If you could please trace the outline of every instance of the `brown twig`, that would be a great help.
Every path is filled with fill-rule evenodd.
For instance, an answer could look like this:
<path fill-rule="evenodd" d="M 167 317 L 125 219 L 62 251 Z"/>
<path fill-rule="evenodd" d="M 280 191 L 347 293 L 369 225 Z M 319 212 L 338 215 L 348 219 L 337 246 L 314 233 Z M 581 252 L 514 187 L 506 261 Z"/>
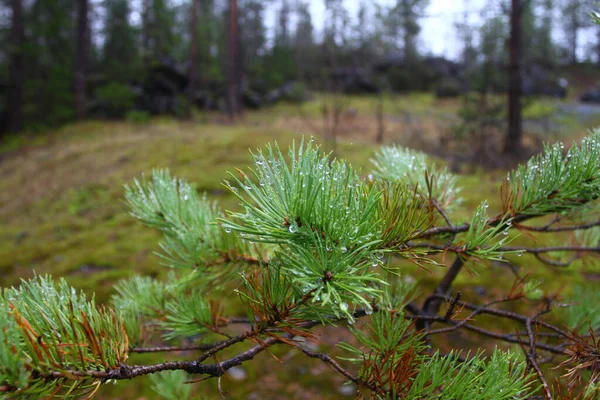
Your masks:
<path fill-rule="evenodd" d="M 435 198 L 430 198 L 430 203 L 442 217 L 448 226 L 448 227 L 455 228 L 455 227 L 450 220 L 449 217 L 445 211 L 439 204 Z"/>
<path fill-rule="evenodd" d="M 595 227 L 600 226 L 600 219 L 596 221 L 590 223 L 578 225 L 566 226 L 556 227 L 552 228 L 553 225 L 561 219 L 555 219 L 550 223 L 546 225 L 541 227 L 537 227 L 522 225 L 516 225 L 515 228 L 519 229 L 536 232 L 544 233 L 563 232 L 589 229 Z"/>
<path fill-rule="evenodd" d="M 556 246 L 535 248 L 529 247 L 525 247 L 507 246 L 499 249 L 499 251 L 519 251 L 534 254 L 565 251 L 566 252 L 600 253 L 600 246 Z"/>
<path fill-rule="evenodd" d="M 533 317 L 527 318 L 526 323 L 526 328 L 529 341 L 529 350 L 527 351 L 523 348 L 525 354 L 529 364 L 531 368 L 535 371 L 538 378 L 542 384 L 546 400 L 552 400 L 552 394 L 549 386 L 545 377 L 538 364 L 537 359 L 536 346 L 536 342 L 532 327 L 532 322 L 538 317 L 544 313 L 549 311 L 549 309 L 537 314 Z"/>
<path fill-rule="evenodd" d="M 346 370 L 330 356 L 326 354 L 322 353 L 313 352 L 301 346 L 299 346 L 296 348 L 309 357 L 319 359 L 330 366 L 349 380 L 353 382 L 359 386 L 368 388 L 370 390 L 380 395 L 384 395 L 385 391 L 378 387 L 362 380 L 356 376 L 352 374 Z"/>
<path fill-rule="evenodd" d="M 214 344 L 202 344 L 194 346 L 166 346 L 144 347 L 134 347 L 129 349 L 129 353 L 146 353 L 169 352 L 178 352 L 202 350 L 208 350 L 216 346 L 221 342 Z"/>
<path fill-rule="evenodd" d="M 577 254 L 572 256 L 566 261 L 559 261 L 544 257 L 541 253 L 533 253 L 536 258 L 543 263 L 549 265 L 557 267 L 567 267 L 571 265 L 573 261 L 574 261 L 580 258 Z"/>
<path fill-rule="evenodd" d="M 434 291 L 435 296 L 436 294 L 445 296 L 449 291 L 453 282 L 456 278 L 464 265 L 464 260 L 460 257 L 456 257 L 455 261 L 446 273 Z M 434 296 L 429 296 L 425 301 L 421 309 L 421 315 L 435 315 L 438 313 L 441 306 L 441 301 Z M 419 321 L 417 324 L 417 329 L 424 329 L 429 330 L 430 324 L 425 321 Z"/>
<path fill-rule="evenodd" d="M 427 333 L 432 334 L 436 334 L 448 332 L 452 331 L 457 330 L 465 324 L 472 320 L 476 316 L 481 313 L 487 308 L 491 306 L 499 303 L 511 301 L 516 300 L 513 298 L 506 298 L 492 301 L 482 305 L 473 310 L 468 316 L 461 320 L 455 325 L 451 327 L 432 330 Z M 459 301 L 452 299 L 454 305 L 459 304 Z M 445 317 L 445 319 L 450 320 L 449 318 Z"/>
<path fill-rule="evenodd" d="M 466 309 L 473 310 L 478 310 L 478 313 L 483 314 L 488 314 L 505 318 L 520 322 L 524 324 L 528 317 L 514 312 L 481 307 L 473 304 L 462 301 L 458 301 L 457 304 Z M 539 325 L 545 328 L 553 331 L 562 337 L 566 338 L 569 334 L 568 332 L 546 322 L 535 319 L 533 322 L 535 325 Z M 433 297 L 438 297 L 443 300 L 451 301 L 451 298 L 447 296 L 434 295 Z"/>
<path fill-rule="evenodd" d="M 510 252 L 510 251 L 534 254 L 557 252 L 563 251 L 566 252 L 595 253 L 600 253 L 600 246 L 559 246 L 541 247 L 537 248 L 533 247 L 504 246 L 497 249 L 498 252 Z M 428 249 L 437 252 L 449 252 L 459 254 L 464 254 L 465 250 L 464 246 L 444 246 L 431 243 L 424 243 L 420 244 L 407 244 L 407 249 Z"/>

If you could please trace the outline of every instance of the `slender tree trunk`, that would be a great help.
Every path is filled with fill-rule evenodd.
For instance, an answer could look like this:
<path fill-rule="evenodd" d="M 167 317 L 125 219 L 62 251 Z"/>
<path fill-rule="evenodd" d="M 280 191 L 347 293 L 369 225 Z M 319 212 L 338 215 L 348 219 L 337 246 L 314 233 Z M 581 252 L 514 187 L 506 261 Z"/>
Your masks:
<path fill-rule="evenodd" d="M 145 67 L 149 66 L 150 58 L 150 20 L 151 4 L 151 0 L 142 0 L 142 10 L 141 14 L 142 22 L 141 32 L 142 40 L 142 61 Z"/>
<path fill-rule="evenodd" d="M 571 64 L 575 66 L 578 62 L 577 54 L 578 38 L 578 28 L 574 27 L 572 32 L 571 33 L 570 41 L 571 51 Z"/>
<path fill-rule="evenodd" d="M 376 142 L 379 144 L 383 144 L 385 130 L 384 119 L 384 97 L 383 92 L 380 88 L 380 92 L 378 95 L 378 99 L 376 112 L 377 118 L 377 131 Z"/>
<path fill-rule="evenodd" d="M 190 61 L 188 81 L 188 93 L 190 106 L 194 103 L 194 94 L 196 89 L 197 83 L 198 57 L 198 17 L 200 0 L 192 0 L 192 7 L 191 11 L 192 13 L 190 21 L 190 34 L 191 38 L 190 45 Z"/>
<path fill-rule="evenodd" d="M 600 27 L 596 27 L 596 51 L 597 61 L 597 65 L 600 65 Z"/>
<path fill-rule="evenodd" d="M 12 132 L 17 132 L 23 130 L 23 118 L 22 114 L 23 98 L 23 73 L 24 63 L 22 50 L 24 39 L 23 9 L 21 0 L 11 0 L 11 6 L 12 10 L 10 59 L 8 105 L 9 110 L 8 121 L 8 129 Z"/>
<path fill-rule="evenodd" d="M 81 120 L 85 117 L 86 103 L 86 78 L 88 58 L 88 46 L 89 42 L 88 37 L 89 32 L 88 25 L 88 0 L 77 0 L 76 6 L 77 10 L 76 38 L 75 83 L 76 110 L 77 118 Z"/>
<path fill-rule="evenodd" d="M 522 85 L 521 67 L 522 55 L 522 4 L 521 0 L 511 0 L 511 31 L 509 44 L 510 48 L 508 107 L 508 129 L 504 149 L 504 154 L 517 154 L 521 148 L 522 126 L 522 112 L 521 107 Z"/>
<path fill-rule="evenodd" d="M 238 0 L 229 0 L 229 32 L 228 39 L 229 43 L 228 50 L 228 83 L 227 87 L 228 109 L 230 118 L 233 122 L 240 110 L 240 101 L 239 96 L 240 92 L 239 83 L 239 29 L 238 6 Z"/>

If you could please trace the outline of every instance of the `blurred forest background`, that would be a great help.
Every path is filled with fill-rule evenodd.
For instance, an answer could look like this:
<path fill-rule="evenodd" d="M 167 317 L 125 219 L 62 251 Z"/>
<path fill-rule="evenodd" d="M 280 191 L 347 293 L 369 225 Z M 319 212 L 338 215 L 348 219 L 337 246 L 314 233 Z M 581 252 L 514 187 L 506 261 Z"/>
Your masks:
<path fill-rule="evenodd" d="M 57 127 L 77 119 L 120 118 L 139 120 L 151 115 L 174 115 L 181 118 L 190 117 L 195 110 L 226 112 L 231 120 L 244 109 L 264 108 L 281 100 L 299 102 L 311 100 L 311 92 L 354 94 L 430 92 L 441 98 L 464 96 L 459 116 L 464 121 L 486 118 L 488 123 L 516 113 L 513 106 L 489 99 L 489 94 L 510 92 L 516 95 L 567 97 L 570 80 L 584 100 L 600 101 L 600 94 L 593 88 L 600 59 L 600 27 L 594 25 L 590 13 L 596 3 L 592 0 L 456 0 L 451 12 L 438 13 L 429 0 L 382 0 L 378 1 L 229 0 L 4 0 L 0 1 L 0 132 L 37 131 Z M 422 25 L 433 20 L 441 27 L 452 27 L 450 36 L 447 28 L 422 40 Z M 334 123 L 348 107 L 335 103 L 321 108 Z M 431 53 L 439 42 L 447 42 L 445 55 Z"/>
<path fill-rule="evenodd" d="M 123 202 L 123 185 L 156 167 L 169 167 L 173 175 L 195 182 L 197 190 L 227 209 L 239 207 L 221 183 L 229 171 L 249 165 L 249 150 L 277 140 L 283 149 L 303 135 L 312 135 L 367 174 L 372 167 L 368 160 L 381 144 L 394 143 L 425 151 L 457 173 L 464 199 L 453 213 L 453 221 L 467 220 L 481 200 L 489 199 L 491 212 L 500 211 L 500 184 L 506 176 L 506 167 L 541 149 L 541 143 L 560 139 L 568 146 L 600 123 L 600 26 L 593 24 L 596 0 L 27 0 L 0 0 L 0 286 L 10 286 L 36 273 L 65 277 L 72 286 L 96 293 L 98 302 L 108 301 L 116 282 L 135 273 L 163 278 L 169 273 L 155 255 L 159 236 L 131 219 Z M 223 383 L 229 398 L 268 399 L 335 399 L 354 395 L 355 390 L 327 369 L 298 359 L 280 365 L 265 354 L 249 369 L 235 369 Z M 528 256 L 489 266 L 476 275 L 462 274 L 455 283 L 465 299 L 491 300 L 509 290 L 514 278 L 509 267 L 543 281 L 548 290 L 566 291 L 582 281 L 596 286 L 600 280 L 599 260 L 573 263 L 570 268 L 551 268 Z M 100 398 L 154 398 L 147 380 L 141 379 L 101 389 Z M 404 264 L 403 277 L 416 280 L 424 292 L 429 292 L 442 276 L 444 268 L 427 271 Z M 324 328 L 316 346 L 330 349 L 349 336 L 347 330 Z M 496 345 L 468 335 L 457 335 L 452 342 L 466 349 L 491 348 Z M 200 395 L 219 399 L 217 387 L 200 383 Z M 573 239 L 565 234 L 545 238 L 547 245 L 565 244 Z M 231 315 L 243 312 L 234 298 L 222 299 Z M 289 361 L 295 354 L 273 350 L 282 361 Z M 515 242 L 530 245 L 532 239 L 523 235 Z"/>

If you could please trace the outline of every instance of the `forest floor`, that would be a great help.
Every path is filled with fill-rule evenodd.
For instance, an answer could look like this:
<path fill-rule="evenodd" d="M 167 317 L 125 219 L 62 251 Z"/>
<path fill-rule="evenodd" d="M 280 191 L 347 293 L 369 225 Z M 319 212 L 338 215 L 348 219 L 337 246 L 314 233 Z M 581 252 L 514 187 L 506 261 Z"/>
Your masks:
<path fill-rule="evenodd" d="M 14 137 L 0 145 L 0 286 L 10 286 L 37 273 L 65 277 L 70 284 L 95 296 L 100 303 L 108 300 L 117 281 L 138 274 L 166 277 L 167 272 L 153 253 L 158 250 L 159 234 L 140 225 L 129 215 L 123 200 L 123 185 L 157 168 L 169 168 L 172 174 L 195 183 L 198 191 L 217 201 L 226 209 L 235 209 L 238 204 L 221 184 L 228 171 L 249 165 L 250 151 L 276 140 L 284 148 L 303 137 L 313 135 L 319 140 L 325 124 L 323 106 L 339 100 L 321 98 L 302 106 L 280 105 L 263 111 L 249 112 L 235 125 L 228 124 L 218 115 L 198 114 L 191 122 L 157 118 L 141 124 L 122 122 L 92 122 L 80 123 L 42 134 Z M 446 163 L 459 174 L 458 182 L 464 199 L 452 216 L 455 223 L 464 222 L 482 199 L 489 199 L 491 212 L 500 207 L 500 186 L 507 170 L 482 168 L 457 157 L 460 153 L 444 151 L 462 140 L 453 134 L 459 106 L 456 100 L 435 100 L 431 95 L 412 95 L 385 99 L 385 144 L 394 143 L 426 150 L 441 157 L 437 162 Z M 220 384 L 231 399 L 334 399 L 352 395 L 352 388 L 343 387 L 344 380 L 325 367 L 282 346 L 273 352 L 284 365 L 265 352 L 254 362 L 238 369 Z M 378 147 L 374 142 L 377 130 L 375 115 L 377 98 L 345 98 L 338 128 L 337 156 L 348 160 L 366 174 L 372 169 L 369 160 Z M 466 299 L 476 299 L 480 302 L 498 295 L 510 287 L 514 279 L 507 265 L 492 264 L 463 273 L 456 283 Z M 552 290 L 568 290 L 563 283 L 600 280 L 597 265 L 577 263 L 567 269 L 542 266 L 533 258 L 508 260 L 520 267 L 522 274 L 530 274 L 544 280 Z M 525 142 L 533 151 L 540 142 L 560 138 L 568 144 L 583 137 L 587 129 L 600 123 L 599 113 L 594 112 L 583 116 L 575 115 L 555 131 L 549 129 L 546 133 L 529 130 Z M 155 398 L 144 378 L 101 389 L 100 398 L 116 399 Z M 433 267 L 428 271 L 406 264 L 403 273 L 408 279 L 416 279 L 426 294 L 444 272 L 443 267 Z M 319 348 L 329 351 L 338 340 L 348 339 L 347 329 L 320 329 Z M 564 105 L 549 100 L 532 104 L 528 120 L 533 121 L 541 115 L 557 115 Z M 216 380 L 197 384 L 199 398 L 219 398 Z M 489 346 L 467 335 L 456 334 L 447 337 L 454 345 Z M 560 243 L 569 240 L 567 236 L 547 238 L 544 244 Z M 134 363 L 156 362 L 156 356 L 135 357 Z M 234 314 L 242 311 L 231 299 L 226 301 Z M 518 243 L 533 243 L 531 238 L 520 237 Z"/>

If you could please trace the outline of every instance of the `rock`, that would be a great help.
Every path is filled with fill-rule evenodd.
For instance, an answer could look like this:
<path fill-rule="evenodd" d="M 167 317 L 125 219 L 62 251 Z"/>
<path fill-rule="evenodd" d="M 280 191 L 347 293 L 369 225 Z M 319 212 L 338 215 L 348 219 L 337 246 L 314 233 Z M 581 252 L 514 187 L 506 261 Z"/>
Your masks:
<path fill-rule="evenodd" d="M 341 386 L 338 388 L 338 392 L 342 395 L 346 397 L 352 397 L 356 395 L 356 386 L 352 384 L 348 384 L 350 385 L 345 385 Z"/>
<path fill-rule="evenodd" d="M 600 103 L 600 89 L 596 87 L 592 87 L 594 88 L 588 88 L 580 97 L 580 101 L 586 103 Z"/>
<path fill-rule="evenodd" d="M 239 367 L 234 367 L 227 370 L 228 377 L 229 376 L 232 380 L 237 381 L 241 381 L 247 379 L 248 375 L 246 371 L 243 368 Z"/>

